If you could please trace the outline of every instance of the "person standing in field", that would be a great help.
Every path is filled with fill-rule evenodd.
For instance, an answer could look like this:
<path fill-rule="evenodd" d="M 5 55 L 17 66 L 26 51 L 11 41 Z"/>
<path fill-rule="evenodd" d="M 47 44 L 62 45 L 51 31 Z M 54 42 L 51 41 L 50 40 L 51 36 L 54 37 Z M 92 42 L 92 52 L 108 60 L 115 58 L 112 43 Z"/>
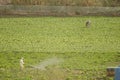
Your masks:
<path fill-rule="evenodd" d="M 87 21 L 86 22 L 86 27 L 90 27 L 91 23 L 91 21 L 89 20 Z"/>
<path fill-rule="evenodd" d="M 24 60 L 23 56 L 20 60 L 20 69 L 23 70 L 24 68 Z"/>

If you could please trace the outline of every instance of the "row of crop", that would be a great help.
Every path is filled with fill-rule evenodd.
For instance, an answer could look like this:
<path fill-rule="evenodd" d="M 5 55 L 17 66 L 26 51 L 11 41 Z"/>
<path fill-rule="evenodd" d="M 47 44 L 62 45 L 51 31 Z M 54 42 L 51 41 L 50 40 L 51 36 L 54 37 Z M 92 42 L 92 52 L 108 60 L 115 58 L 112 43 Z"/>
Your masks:
<path fill-rule="evenodd" d="M 112 80 L 114 79 L 109 79 L 106 75 L 106 69 L 104 68 L 110 64 L 105 65 L 106 64 L 101 64 L 99 63 L 103 63 L 104 59 L 106 62 L 104 63 L 109 63 L 107 62 L 114 64 L 115 57 L 114 59 L 113 56 L 115 56 L 119 54 L 119 53 L 84 53 L 48 53 L 35 53 L 29 52 L 31 53 L 21 52 L 0 52 L 0 61 L 1 59 L 0 66 L 0 75 L 2 80 L 37 80 L 59 80 L 57 79 L 64 80 Z M 63 59 L 64 60 L 63 63 L 58 64 L 56 65 L 48 66 L 47 65 L 46 70 L 43 71 L 35 68 L 30 65 L 33 65 L 40 64 L 40 62 L 44 61 L 44 60 L 54 56 L 56 56 Z M 19 59 L 22 57 L 24 57 L 25 65 L 24 71 L 21 71 L 19 68 Z M 86 68 L 82 69 L 79 67 L 83 66 Z M 99 61 L 96 63 L 91 63 L 95 61 Z M 92 59 L 90 61 L 89 55 Z M 68 67 L 69 64 L 72 68 Z M 84 65 L 85 61 L 87 63 Z M 95 66 L 98 65 L 99 65 L 99 67 Z M 105 67 L 101 67 L 104 65 Z M 76 67 L 76 68 L 74 67 L 75 65 Z M 109 60 L 112 59 L 111 61 Z M 88 63 L 90 62 L 91 64 Z M 68 63 L 67 65 L 65 64 Z M 78 65 L 76 64 L 79 63 Z M 96 67 L 91 67 L 94 66 Z M 110 55 L 111 54 L 113 55 Z"/>

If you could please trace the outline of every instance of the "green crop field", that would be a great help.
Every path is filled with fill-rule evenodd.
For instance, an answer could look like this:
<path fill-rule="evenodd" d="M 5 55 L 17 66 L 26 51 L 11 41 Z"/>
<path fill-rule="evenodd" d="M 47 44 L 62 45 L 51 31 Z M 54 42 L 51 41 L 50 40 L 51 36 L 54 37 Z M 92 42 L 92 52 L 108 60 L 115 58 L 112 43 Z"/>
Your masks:
<path fill-rule="evenodd" d="M 109 67 L 116 67 L 120 65 L 120 17 L 30 17 L 14 18 L 11 17 L 7 18 L 0 18 L 0 80 L 113 80 L 113 77 L 107 77 L 106 74 L 106 68 Z M 24 57 L 25 66 L 24 70 L 20 70 L 19 61 L 21 57 Z M 91 20 L 91 26 L 88 28 L 85 27 L 85 23 L 87 20 Z M 45 65 L 45 70 L 40 69 L 35 67 L 40 67 L 41 65 Z"/>

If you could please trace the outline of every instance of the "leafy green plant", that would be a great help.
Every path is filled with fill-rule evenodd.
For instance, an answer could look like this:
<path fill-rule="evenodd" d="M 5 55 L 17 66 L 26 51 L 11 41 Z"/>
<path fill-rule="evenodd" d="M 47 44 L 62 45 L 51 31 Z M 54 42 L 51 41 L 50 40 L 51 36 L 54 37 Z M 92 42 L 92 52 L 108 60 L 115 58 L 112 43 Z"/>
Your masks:
<path fill-rule="evenodd" d="M 23 18 L 0 18 L 0 76 L 1 80 L 8 80 L 6 79 L 13 80 L 46 80 L 59 80 L 57 79 L 66 80 L 91 80 L 104 79 L 111 80 L 114 78 L 110 78 L 106 76 L 106 68 L 110 66 L 117 67 L 119 64 L 120 56 L 119 52 L 120 46 L 120 36 L 119 38 L 120 30 L 120 23 L 119 25 L 120 18 L 118 17 L 41 17 L 35 18 L 25 17 Z M 46 59 L 52 58 L 50 57 L 56 57 L 61 58 L 64 60 L 60 64 L 47 66 L 46 70 L 42 70 L 36 69 L 32 66 L 38 65 Z M 24 57 L 25 64 L 25 68 L 24 71 L 20 71 L 19 60 L 22 58 L 20 57 Z M 90 28 L 85 28 L 85 23 L 87 19 L 91 20 L 92 23 Z"/>

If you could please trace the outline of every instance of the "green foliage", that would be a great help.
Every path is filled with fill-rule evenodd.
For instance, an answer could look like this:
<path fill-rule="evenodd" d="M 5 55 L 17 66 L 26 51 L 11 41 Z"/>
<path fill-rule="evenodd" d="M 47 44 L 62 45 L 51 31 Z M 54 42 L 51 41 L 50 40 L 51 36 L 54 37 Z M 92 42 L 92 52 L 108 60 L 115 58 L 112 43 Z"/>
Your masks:
<path fill-rule="evenodd" d="M 106 68 L 110 66 L 115 67 L 119 66 L 120 56 L 120 26 L 119 28 L 120 24 L 119 25 L 120 18 L 118 17 L 47 17 L 31 18 L 25 17 L 27 18 L 0 18 L 0 76 L 1 80 L 59 80 L 57 79 L 66 80 L 112 80 L 113 78 L 106 77 Z M 38 69 L 33 68 L 33 66 L 39 64 L 46 59 L 51 58 L 51 57 L 55 57 L 62 58 L 63 62 L 59 64 L 47 67 L 47 70 L 43 71 Z M 25 64 L 25 68 L 23 72 L 20 70 L 19 61 L 21 57 L 24 57 Z M 87 19 L 91 20 L 91 26 L 92 27 L 88 28 L 85 27 L 85 23 Z"/>
<path fill-rule="evenodd" d="M 35 52 L 94 52 L 114 52 L 119 51 L 120 48 L 119 43 L 120 45 L 120 40 L 119 36 L 120 32 L 120 26 L 119 22 L 120 18 L 112 17 L 69 17 L 63 18 L 57 17 L 59 18 L 51 17 L 43 17 L 41 18 L 0 18 L 0 50 L 1 52 L 6 51 L 12 51 Z M 86 28 L 85 25 L 86 20 L 87 20 L 90 19 L 92 23 L 90 28 Z"/>
<path fill-rule="evenodd" d="M 13 52 L 11 53 L 0 53 L 0 61 L 1 59 L 0 66 L 0 75 L 2 80 L 7 80 L 5 79 L 14 80 L 36 80 L 40 79 L 45 80 L 51 80 L 55 79 L 56 80 L 60 79 L 65 80 L 89 80 L 87 79 L 92 80 L 97 79 L 112 80 L 108 77 L 106 77 L 106 68 L 110 66 L 111 66 L 115 67 L 119 65 L 119 61 L 115 61 L 118 59 L 115 59 L 120 57 L 116 56 L 120 53 L 91 53 L 75 53 L 77 52 L 71 53 L 35 53 L 26 53 L 21 52 L 17 53 Z M 64 61 L 64 62 L 59 64 L 55 66 L 50 66 L 46 69 L 48 70 L 43 70 L 43 71 L 38 69 L 32 68 L 32 66 L 38 64 L 48 58 L 52 57 L 55 56 L 56 56 L 63 59 Z M 19 61 L 21 56 L 24 57 L 25 63 L 25 67 L 24 71 L 21 71 L 19 67 Z M 13 57 L 13 59 L 9 59 L 12 57 Z M 5 66 L 6 64 L 6 68 Z M 7 57 L 8 56 L 10 57 Z"/>

